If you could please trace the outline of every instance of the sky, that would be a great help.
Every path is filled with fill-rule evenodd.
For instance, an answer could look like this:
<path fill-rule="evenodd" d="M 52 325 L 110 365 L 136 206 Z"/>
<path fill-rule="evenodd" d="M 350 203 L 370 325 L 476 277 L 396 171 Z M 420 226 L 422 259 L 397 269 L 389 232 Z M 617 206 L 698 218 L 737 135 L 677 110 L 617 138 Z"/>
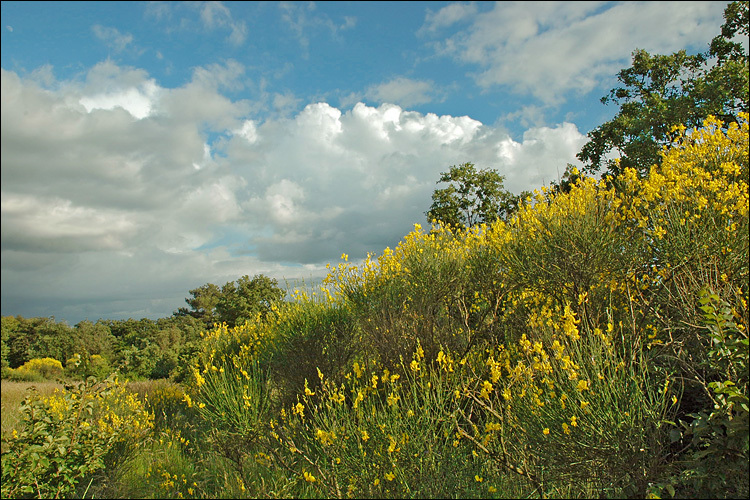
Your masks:
<path fill-rule="evenodd" d="M 185 303 L 191 289 L 260 274 L 276 279 L 282 288 L 315 285 L 345 253 L 353 263 L 393 247 L 418 224 L 428 227 L 425 215 L 441 173 L 465 161 L 502 174 L 508 191 L 533 190 L 558 179 L 587 141 L 586 134 L 615 115 L 618 109 L 599 100 L 617 85 L 617 71 L 628 67 L 635 48 L 661 54 L 705 51 L 722 26 L 725 2 L 87 2 L 1 2 L 1 315 L 52 318 L 73 325 L 83 320 L 168 317 Z"/>

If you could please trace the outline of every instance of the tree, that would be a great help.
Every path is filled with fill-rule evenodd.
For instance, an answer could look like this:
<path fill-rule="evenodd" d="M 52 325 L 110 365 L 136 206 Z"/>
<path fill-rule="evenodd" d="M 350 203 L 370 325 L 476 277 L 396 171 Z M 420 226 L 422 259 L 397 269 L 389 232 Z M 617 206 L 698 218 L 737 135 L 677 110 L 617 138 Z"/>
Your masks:
<path fill-rule="evenodd" d="M 193 298 L 186 298 L 185 302 L 191 306 L 191 310 L 184 308 L 180 308 L 174 315 L 179 316 L 189 315 L 204 322 L 205 326 L 210 328 L 212 324 L 218 321 L 216 314 L 216 307 L 221 297 L 222 291 L 217 285 L 210 283 L 189 291 Z"/>
<path fill-rule="evenodd" d="M 83 320 L 75 325 L 75 335 L 76 341 L 75 350 L 79 353 L 86 353 L 90 355 L 101 355 L 109 361 L 113 356 L 117 340 L 106 323 L 100 320 L 94 323 L 88 320 Z"/>
<path fill-rule="evenodd" d="M 622 84 L 600 100 L 605 104 L 613 103 L 620 106 L 620 111 L 613 119 L 599 126 L 588 134 L 589 139 L 577 156 L 584 164 L 584 171 L 594 173 L 604 170 L 606 174 L 617 176 L 630 166 L 642 175 L 647 173 L 651 166 L 660 162 L 661 147 L 668 143 L 674 126 L 699 127 L 708 115 L 714 115 L 728 124 L 736 121 L 739 113 L 748 111 L 748 54 L 742 45 L 732 41 L 737 34 L 748 36 L 748 1 L 738 1 L 728 5 L 724 13 L 725 21 L 720 34 L 713 39 L 707 52 L 689 56 L 684 49 L 670 55 L 652 55 L 640 48 L 633 52 L 632 66 L 619 72 L 618 79 Z M 619 153 L 620 159 L 611 158 L 613 152 Z"/>
<path fill-rule="evenodd" d="M 176 317 L 191 316 L 204 322 L 205 326 L 209 328 L 215 323 L 226 322 L 228 326 L 233 326 L 253 317 L 257 313 L 264 315 L 269 311 L 272 304 L 285 296 L 285 292 L 277 286 L 276 280 L 260 274 L 250 278 L 246 275 L 235 281 L 228 282 L 221 287 L 211 283 L 206 284 L 189 292 L 194 297 L 185 299 L 192 309 L 181 308 L 172 315 Z"/>
<path fill-rule="evenodd" d="M 504 177 L 494 170 L 490 169 L 477 170 L 474 164 L 468 162 L 450 167 L 449 172 L 442 172 L 438 183 L 445 182 L 450 183 L 448 187 L 435 190 L 432 196 L 432 204 L 430 210 L 425 213 L 429 222 L 436 221 L 456 227 L 471 227 L 478 224 L 492 222 L 499 218 L 506 218 L 517 209 L 520 198 L 505 190 L 503 186 Z"/>
<path fill-rule="evenodd" d="M 239 278 L 236 282 L 232 281 L 227 283 L 222 287 L 220 297 L 216 307 L 216 311 L 219 321 L 225 322 L 231 327 L 253 318 L 259 312 L 263 318 L 270 311 L 273 304 L 284 297 L 285 292 L 277 286 L 276 280 L 260 274 L 255 276 L 251 279 L 246 275 Z"/>

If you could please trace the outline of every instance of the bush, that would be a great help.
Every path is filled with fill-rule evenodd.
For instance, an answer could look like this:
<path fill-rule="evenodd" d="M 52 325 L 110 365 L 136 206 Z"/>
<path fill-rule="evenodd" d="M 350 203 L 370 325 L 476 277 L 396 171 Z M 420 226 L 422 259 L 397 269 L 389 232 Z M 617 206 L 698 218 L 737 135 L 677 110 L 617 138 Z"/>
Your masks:
<path fill-rule="evenodd" d="M 470 374 L 465 364 L 454 361 L 449 352 L 439 351 L 437 358 L 429 359 L 419 345 L 409 361 L 401 360 L 400 375 L 377 363 L 354 363 L 340 384 L 320 373 L 318 390 L 314 391 L 307 387 L 300 396 L 298 402 L 282 412 L 271 433 L 269 465 L 289 469 L 288 488 L 293 496 L 372 498 L 442 497 L 448 494 L 461 498 L 480 497 L 498 487 L 493 463 L 472 453 L 471 443 L 457 435 L 456 414 L 461 408 L 462 383 Z"/>
<path fill-rule="evenodd" d="M 61 362 L 55 359 L 47 357 L 48 358 L 35 358 L 28 361 L 21 366 L 15 369 L 8 369 L 7 374 L 9 379 L 17 381 L 39 382 L 45 380 L 52 380 L 61 378 L 64 371 Z"/>
<path fill-rule="evenodd" d="M 79 380 L 84 380 L 89 377 L 94 377 L 100 381 L 106 378 L 113 372 L 107 359 L 98 354 L 90 355 L 90 357 L 85 351 L 83 355 L 77 353 L 71 358 L 67 360 L 65 370 L 66 374 L 70 377 Z"/>
<path fill-rule="evenodd" d="M 703 129 L 679 134 L 660 166 L 643 179 L 628 171 L 610 184 L 581 176 L 565 193 L 540 193 L 511 220 L 459 231 L 438 225 L 426 234 L 418 226 L 395 248 L 356 266 L 343 262 L 331 270 L 320 298 L 299 293 L 291 304 L 275 308 L 265 321 L 252 321 L 238 328 L 217 327 L 206 336 L 192 377 L 197 390 L 185 397 L 214 428 L 212 439 L 251 495 L 309 497 L 406 497 L 442 495 L 550 497 L 747 495 L 748 425 L 748 232 L 747 115 L 740 115 L 740 123 L 726 128 L 709 119 Z"/>
<path fill-rule="evenodd" d="M 748 336 L 747 319 L 715 294 L 705 292 L 701 295 L 700 304 L 703 311 L 709 345 L 706 363 L 711 379 L 700 378 L 700 384 L 714 405 L 688 415 L 679 422 L 682 432 L 674 431 L 672 440 L 685 446 L 677 463 L 679 475 L 666 484 L 678 488 L 682 496 L 748 498 L 748 469 L 750 436 L 748 386 Z"/>
<path fill-rule="evenodd" d="M 98 384 L 91 378 L 88 382 L 67 386 L 65 390 L 45 398 L 36 394 L 33 387 L 21 406 L 22 418 L 22 429 L 3 439 L 2 464 L 2 495 L 7 498 L 65 498 L 85 495 L 99 472 L 111 473 L 128 458 L 150 430 L 153 419 L 134 395 L 114 380 Z"/>

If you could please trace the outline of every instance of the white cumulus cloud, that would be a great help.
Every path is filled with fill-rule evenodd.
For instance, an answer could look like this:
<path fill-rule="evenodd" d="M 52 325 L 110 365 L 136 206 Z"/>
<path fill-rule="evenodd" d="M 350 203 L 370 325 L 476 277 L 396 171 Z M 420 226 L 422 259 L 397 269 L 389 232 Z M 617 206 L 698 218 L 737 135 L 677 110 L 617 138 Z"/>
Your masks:
<path fill-rule="evenodd" d="M 262 120 L 251 116 L 252 103 L 222 95 L 226 85 L 207 78 L 204 68 L 197 68 L 193 80 L 173 89 L 159 86 L 142 70 L 120 67 L 111 62 L 92 68 L 85 82 L 58 81 L 50 89 L 2 69 L 2 291 L 24 287 L 25 293 L 47 297 L 81 313 L 85 300 L 111 301 L 110 310 L 134 306 L 121 297 L 129 290 L 154 307 L 167 297 L 176 297 L 176 309 L 188 290 L 207 282 L 223 283 L 244 274 L 265 274 L 283 280 L 320 274 L 345 251 L 353 260 L 395 245 L 417 223 L 424 223 L 439 174 L 455 164 L 471 161 L 481 168 L 495 168 L 506 177 L 506 187 L 516 193 L 556 179 L 586 139 L 572 124 L 530 128 L 518 142 L 502 130 L 468 117 L 419 113 L 393 103 L 369 106 L 361 102 L 344 111 L 324 102 L 310 103 L 297 113 Z M 219 81 L 230 82 L 242 77 L 239 68 L 225 63 Z M 39 267 L 44 265 L 46 280 L 37 279 Z M 22 298 L 3 295 L 3 302 Z"/>

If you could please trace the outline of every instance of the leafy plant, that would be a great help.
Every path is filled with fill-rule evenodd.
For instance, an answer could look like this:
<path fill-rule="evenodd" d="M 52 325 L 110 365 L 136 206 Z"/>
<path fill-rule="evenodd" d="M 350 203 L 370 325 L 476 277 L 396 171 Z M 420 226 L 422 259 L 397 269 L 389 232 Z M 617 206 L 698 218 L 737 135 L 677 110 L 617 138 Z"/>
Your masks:
<path fill-rule="evenodd" d="M 151 429 L 153 418 L 133 394 L 112 379 L 100 384 L 92 378 L 86 382 L 68 386 L 64 391 L 45 398 L 39 396 L 32 390 L 21 405 L 22 428 L 3 438 L 2 463 L 2 496 L 8 498 L 65 498 L 85 496 L 98 474 L 107 471 L 111 473 L 130 456 L 137 445 Z"/>
<path fill-rule="evenodd" d="M 704 291 L 699 300 L 704 313 L 709 343 L 707 359 L 704 364 L 713 380 L 699 380 L 714 406 L 688 415 L 688 420 L 679 421 L 683 432 L 673 434 L 673 441 L 682 441 L 685 445 L 681 472 L 678 484 L 689 491 L 689 495 L 715 497 L 746 497 L 748 493 L 748 470 L 750 431 L 748 407 L 748 337 L 746 320 L 737 314 L 726 301 L 721 300 L 718 295 Z"/>

